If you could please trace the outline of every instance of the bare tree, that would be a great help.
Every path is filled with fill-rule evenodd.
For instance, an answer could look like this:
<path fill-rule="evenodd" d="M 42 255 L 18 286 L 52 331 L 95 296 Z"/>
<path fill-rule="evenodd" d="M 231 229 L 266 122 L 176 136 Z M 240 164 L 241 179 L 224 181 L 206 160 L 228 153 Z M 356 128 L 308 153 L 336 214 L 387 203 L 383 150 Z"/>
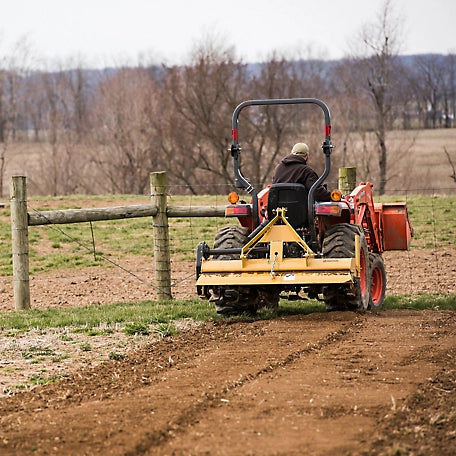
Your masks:
<path fill-rule="evenodd" d="M 390 124 L 395 128 L 401 128 L 404 130 L 409 130 L 417 127 L 416 119 L 417 107 L 417 99 L 414 87 L 414 72 L 411 70 L 410 65 L 404 64 L 396 68 L 396 71 L 394 79 L 394 95 L 395 101 L 391 115 L 391 119 Z"/>
<path fill-rule="evenodd" d="M 82 142 L 84 135 L 89 131 L 90 115 L 90 106 L 93 101 L 93 92 L 89 78 L 89 74 L 94 78 L 94 71 L 84 70 L 84 64 L 80 59 L 76 60 L 71 58 L 61 64 L 59 73 L 61 78 L 62 101 L 64 101 L 67 114 L 65 121 L 65 131 L 71 134 L 76 142 Z"/>
<path fill-rule="evenodd" d="M 371 119 L 372 113 L 367 92 L 359 89 L 362 84 L 361 78 L 363 62 L 351 59 L 343 59 L 336 66 L 333 78 L 334 82 L 332 110 L 335 121 L 334 136 L 342 139 L 340 145 L 335 141 L 336 148 L 335 152 L 340 156 L 340 162 L 342 166 L 352 166 L 356 165 L 359 175 L 363 176 L 364 180 L 372 179 L 373 170 L 372 165 L 374 158 L 368 132 L 374 128 Z M 338 150 L 342 146 L 342 151 Z"/>
<path fill-rule="evenodd" d="M 273 170 L 282 156 L 288 153 L 293 145 L 292 141 L 297 142 L 302 139 L 303 132 L 299 137 L 293 135 L 299 113 L 303 118 L 303 112 L 298 112 L 295 106 L 262 106 L 249 108 L 243 112 L 240 120 L 242 128 L 242 137 L 240 138 L 243 149 L 243 160 L 244 172 L 254 183 L 260 187 L 271 181 Z M 252 79 L 249 92 L 254 93 L 256 98 L 287 98 L 298 97 L 300 91 L 297 86 L 297 82 L 293 77 L 293 64 L 274 52 L 266 63 L 262 65 L 260 73 Z"/>
<path fill-rule="evenodd" d="M 449 95 L 450 103 L 450 111 L 449 116 L 452 122 L 452 126 L 455 127 L 456 125 L 456 54 L 451 52 L 448 56 L 449 62 L 449 80 L 450 80 L 449 84 L 450 96 Z"/>
<path fill-rule="evenodd" d="M 388 123 L 394 103 L 394 79 L 395 69 L 399 64 L 397 60 L 400 44 L 400 22 L 392 13 L 391 0 L 386 0 L 375 23 L 366 25 L 361 32 L 361 39 L 365 55 L 354 60 L 360 62 L 361 78 L 363 86 L 370 98 L 375 117 L 374 130 L 377 140 L 377 151 L 379 170 L 379 193 L 384 194 L 388 178 L 387 171 L 387 164 L 388 152 L 386 138 L 386 133 L 389 126 Z"/>
<path fill-rule="evenodd" d="M 30 71 L 31 67 L 30 46 L 25 38 L 20 38 L 13 46 L 9 52 L 0 59 L 0 196 L 3 196 L 3 183 L 6 165 L 7 153 L 11 142 L 16 140 L 17 132 L 20 127 L 20 121 L 19 108 L 23 100 L 24 92 L 24 80 Z"/>
<path fill-rule="evenodd" d="M 220 185 L 224 185 L 232 181 L 231 164 L 231 157 L 228 151 L 232 110 L 241 101 L 245 86 L 245 66 L 236 62 L 232 48 L 224 46 L 216 41 L 203 41 L 194 48 L 189 66 L 167 68 L 162 101 L 163 113 L 160 125 L 160 145 L 162 152 L 173 166 L 168 170 L 176 183 L 186 183 L 194 194 L 198 192 L 198 187 L 204 183 L 205 192 L 217 192 Z"/>
<path fill-rule="evenodd" d="M 40 74 L 40 83 L 45 104 L 44 109 L 43 122 L 46 133 L 46 141 L 42 145 L 42 150 L 40 162 L 38 166 L 41 172 L 36 176 L 31 176 L 30 180 L 40 191 L 40 193 L 45 194 L 57 195 L 71 193 L 74 188 L 70 187 L 72 180 L 70 174 L 71 155 L 67 156 L 63 147 L 64 141 L 63 137 L 65 129 L 65 121 L 69 116 L 67 105 L 63 95 L 65 86 L 63 73 L 52 73 L 48 72 Z"/>
<path fill-rule="evenodd" d="M 319 160 L 319 152 L 322 138 L 324 121 L 321 112 L 318 108 L 312 105 L 276 105 L 272 106 L 250 108 L 242 113 L 242 141 L 243 149 L 248 152 L 244 165 L 248 175 L 260 188 L 271 181 L 272 175 L 275 167 L 282 158 L 289 153 L 294 143 L 304 141 L 309 145 L 312 151 L 313 166 L 320 172 L 324 166 L 324 160 Z M 325 89 L 318 61 L 306 62 L 299 60 L 287 60 L 276 53 L 272 53 L 268 61 L 261 65 L 261 70 L 252 79 L 249 90 L 257 98 L 325 98 Z"/>
<path fill-rule="evenodd" d="M 36 188 L 42 194 L 60 195 L 86 191 L 91 187 L 84 188 L 84 172 L 87 165 L 81 140 L 88 124 L 88 109 L 82 110 L 81 106 L 88 105 L 87 85 L 86 76 L 81 63 L 80 68 L 72 69 L 73 62 L 69 61 L 65 64 L 61 64 L 60 71 L 34 73 L 28 80 L 30 98 L 24 107 L 28 109 L 28 119 L 34 130 L 34 138 L 37 143 L 36 147 L 41 150 L 40 157 L 36 166 L 36 172 L 30 178 L 31 186 Z M 40 130 L 43 136 L 40 139 Z"/>
<path fill-rule="evenodd" d="M 91 155 L 91 163 L 96 166 L 96 170 L 105 181 L 104 190 L 118 193 L 145 193 L 148 188 L 148 176 L 151 170 L 157 169 L 158 159 L 154 126 L 154 120 L 158 114 L 156 110 L 156 84 L 144 67 L 118 69 L 114 74 L 107 73 L 99 85 L 95 110 L 95 121 L 93 151 Z"/>
<path fill-rule="evenodd" d="M 40 140 L 40 136 L 44 133 L 44 128 L 46 104 L 46 97 L 44 91 L 42 73 L 38 72 L 35 72 L 28 77 L 25 86 L 25 95 L 23 105 L 23 116 L 26 120 L 28 124 L 33 131 L 33 139 L 37 144 Z"/>
<path fill-rule="evenodd" d="M 437 54 L 428 54 L 415 56 L 409 70 L 407 78 L 412 89 L 416 107 L 420 121 L 420 126 L 424 128 L 450 128 L 454 126 L 454 117 L 456 113 L 456 59 L 454 54 L 443 55 Z"/>
<path fill-rule="evenodd" d="M 455 54 L 449 54 L 442 59 L 443 70 L 441 73 L 440 81 L 442 93 L 442 114 L 441 119 L 443 120 L 445 128 L 450 128 L 453 126 L 454 122 L 456 99 L 456 58 Z"/>
<path fill-rule="evenodd" d="M 400 155 L 398 148 L 408 152 L 411 146 L 400 142 L 391 130 L 395 128 L 412 129 L 419 124 L 429 127 L 453 127 L 456 108 L 456 56 L 422 56 L 406 59 L 406 66 L 399 62 L 400 25 L 391 8 L 392 0 L 386 0 L 375 22 L 364 27 L 359 35 L 358 48 L 351 58 L 344 59 L 337 64 L 314 58 L 310 47 L 305 56 L 272 53 L 266 62 L 259 64 L 246 64 L 236 59 L 235 50 L 215 35 L 207 36 L 194 47 L 187 65 L 170 67 L 139 64 L 108 69 L 96 77 L 78 60 L 68 61 L 56 71 L 31 72 L 31 58 L 27 48 L 19 46 L 0 59 L 0 189 L 12 142 L 33 140 L 42 157 L 37 170 L 30 178 L 39 192 L 53 195 L 77 192 L 103 192 L 138 193 L 147 192 L 149 171 L 159 169 L 167 169 L 171 185 L 183 184 L 182 191 L 219 193 L 221 185 L 231 185 L 233 180 L 230 146 L 231 115 L 238 103 L 247 99 L 270 98 L 316 97 L 328 101 L 334 122 L 333 137 L 337 147 L 332 166 L 356 164 L 364 178 L 378 183 L 379 193 L 384 193 L 386 184 L 392 185 L 395 171 L 389 158 L 394 153 L 394 165 Z M 241 167 L 244 174 L 258 189 L 270 182 L 274 167 L 296 141 L 306 141 L 313 151 L 311 164 L 320 172 L 324 161 L 318 159 L 322 134 L 321 110 L 299 106 L 252 106 L 242 111 L 240 118 Z"/>
<path fill-rule="evenodd" d="M 440 81 L 442 78 L 442 68 L 440 62 L 440 56 L 434 55 L 424 55 L 416 57 L 416 71 L 420 76 L 418 80 L 418 97 L 423 97 L 424 101 L 423 106 L 425 110 L 424 128 L 435 128 L 438 126 L 439 110 L 439 105 L 441 94 Z"/>

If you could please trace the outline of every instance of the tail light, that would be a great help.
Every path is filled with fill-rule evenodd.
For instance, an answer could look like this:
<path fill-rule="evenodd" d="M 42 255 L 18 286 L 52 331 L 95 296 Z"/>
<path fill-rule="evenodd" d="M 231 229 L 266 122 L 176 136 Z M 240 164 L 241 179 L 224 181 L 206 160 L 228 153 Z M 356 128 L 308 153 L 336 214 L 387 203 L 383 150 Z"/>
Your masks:
<path fill-rule="evenodd" d="M 342 212 L 342 210 L 345 206 L 341 203 L 336 203 L 330 202 L 328 203 L 317 203 L 315 209 L 315 215 L 323 215 L 340 216 Z"/>
<path fill-rule="evenodd" d="M 251 206 L 248 204 L 232 204 L 234 205 L 230 205 L 225 208 L 225 217 L 246 217 L 251 215 Z"/>

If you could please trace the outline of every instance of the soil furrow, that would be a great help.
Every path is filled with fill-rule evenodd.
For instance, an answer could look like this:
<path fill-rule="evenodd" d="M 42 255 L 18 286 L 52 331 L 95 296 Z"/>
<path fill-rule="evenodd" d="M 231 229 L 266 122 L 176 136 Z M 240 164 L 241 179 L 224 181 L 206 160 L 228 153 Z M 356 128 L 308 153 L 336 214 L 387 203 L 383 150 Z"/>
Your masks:
<path fill-rule="evenodd" d="M 231 395 L 249 383 L 256 381 L 265 375 L 272 375 L 277 369 L 285 369 L 292 364 L 303 357 L 316 354 L 327 347 L 328 345 L 336 343 L 348 337 L 354 327 L 359 328 L 364 318 L 363 316 L 354 314 L 354 320 L 349 323 L 346 327 L 332 331 L 319 341 L 312 343 L 307 343 L 306 347 L 292 352 L 286 355 L 282 359 L 278 359 L 253 373 L 241 374 L 239 379 L 231 382 L 218 391 L 210 391 L 205 394 L 205 401 L 198 402 L 182 412 L 175 420 L 168 425 L 166 429 L 160 429 L 153 433 L 148 433 L 143 441 L 137 445 L 132 452 L 127 453 L 128 455 L 147 454 L 153 447 L 159 447 L 171 439 L 175 438 L 180 432 L 185 432 L 194 423 L 198 423 L 211 408 L 218 407 L 221 402 L 228 402 Z M 200 365 L 200 370 L 204 367 Z"/>

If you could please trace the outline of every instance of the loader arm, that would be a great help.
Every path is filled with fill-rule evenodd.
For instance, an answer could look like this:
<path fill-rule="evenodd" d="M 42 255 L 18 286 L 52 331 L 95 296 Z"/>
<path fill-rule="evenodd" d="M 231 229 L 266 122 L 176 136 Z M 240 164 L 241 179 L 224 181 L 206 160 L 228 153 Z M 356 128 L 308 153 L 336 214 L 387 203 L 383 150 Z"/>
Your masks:
<path fill-rule="evenodd" d="M 372 191 L 373 184 L 361 182 L 352 192 L 349 197 L 349 202 L 352 207 L 352 223 L 362 226 L 366 233 L 370 247 L 370 250 L 376 253 L 383 253 L 383 248 L 381 226 L 379 220 L 376 215 Z"/>

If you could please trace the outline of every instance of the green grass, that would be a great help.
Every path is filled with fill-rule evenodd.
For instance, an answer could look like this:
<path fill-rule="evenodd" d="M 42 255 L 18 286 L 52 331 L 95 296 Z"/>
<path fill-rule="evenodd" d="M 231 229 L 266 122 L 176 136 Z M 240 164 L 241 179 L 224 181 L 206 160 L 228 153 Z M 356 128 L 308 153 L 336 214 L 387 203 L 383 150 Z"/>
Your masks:
<path fill-rule="evenodd" d="M 52 383 L 57 381 L 57 377 L 56 376 L 50 377 L 45 377 L 37 375 L 36 376 L 32 376 L 30 379 L 30 383 L 33 385 L 43 385 L 48 383 Z"/>
<path fill-rule="evenodd" d="M 36 328 L 63 327 L 74 327 L 90 335 L 96 334 L 92 331 L 101 331 L 100 327 L 106 325 L 121 324 L 129 328 L 133 334 L 139 328 L 151 325 L 169 324 L 170 322 L 186 318 L 191 318 L 198 321 L 205 321 L 215 317 L 215 309 L 205 301 L 198 299 L 191 299 L 183 301 L 164 301 L 160 302 L 148 301 L 137 303 L 122 303 L 99 306 L 89 306 L 66 309 L 49 309 L 43 310 L 35 309 L 0 313 L 0 329 L 5 330 L 15 329 L 24 331 Z"/>
<path fill-rule="evenodd" d="M 22 351 L 22 354 L 23 358 L 27 359 L 31 359 L 37 357 L 55 356 L 55 351 L 48 347 L 32 346 Z"/>
<path fill-rule="evenodd" d="M 435 310 L 456 310 L 456 295 L 441 295 L 433 294 L 431 295 L 425 294 L 413 296 L 408 295 L 400 296 L 387 296 L 383 308 L 386 309 L 392 309 L 403 310 L 407 309 L 416 310 L 434 309 Z"/>
<path fill-rule="evenodd" d="M 140 323 L 134 322 L 136 323 L 128 323 L 124 329 L 124 333 L 128 335 L 149 335 L 150 333 L 148 325 L 144 323 Z"/>
<path fill-rule="evenodd" d="M 91 351 L 91 349 L 92 349 L 90 344 L 86 343 L 81 343 L 80 346 L 80 350 L 84 352 Z"/>
<path fill-rule="evenodd" d="M 121 361 L 125 359 L 127 357 L 124 354 L 116 352 L 110 352 L 109 357 L 110 361 L 111 360 Z"/>
<path fill-rule="evenodd" d="M 82 332 L 90 336 L 97 336 L 112 333 L 105 328 L 115 324 L 124 326 L 124 332 L 128 335 L 146 335 L 153 332 L 165 337 L 177 332 L 174 322 L 186 318 L 190 318 L 195 321 L 244 321 L 263 320 L 281 318 L 293 315 L 303 315 L 326 312 L 324 303 L 315 300 L 303 301 L 281 300 L 279 307 L 275 309 L 261 309 L 255 317 L 244 316 L 225 318 L 217 315 L 213 306 L 206 301 L 198 299 L 190 299 L 179 301 L 165 301 L 161 302 L 147 301 L 133 304 L 121 303 L 102 306 L 89 306 L 77 308 L 17 311 L 0 313 L 0 329 L 7 331 L 17 330 L 25 331 L 37 328 L 73 327 L 73 332 Z M 392 309 L 403 310 L 407 309 L 422 310 L 426 309 L 443 310 L 456 310 L 456 295 L 422 295 L 414 296 L 404 295 L 402 296 L 388 296 L 385 300 L 384 309 Z M 31 347 L 23 355 L 24 357 L 43 356 L 49 356 L 54 354 L 51 349 L 39 347 Z"/>
<path fill-rule="evenodd" d="M 111 267 L 113 262 L 121 262 L 125 255 L 139 255 L 153 257 L 153 233 L 152 218 L 141 218 L 107 221 L 61 225 L 29 227 L 30 269 L 31 275 L 64 268 L 80 268 L 92 266 Z M 456 196 L 431 196 L 407 195 L 405 196 L 387 196 L 380 198 L 376 197 L 375 201 L 406 201 L 414 231 L 411 248 L 425 248 L 434 249 L 453 245 L 456 234 Z M 178 261 L 195 259 L 195 246 L 203 240 L 212 245 L 217 230 L 229 222 L 223 218 L 181 218 L 169 218 L 169 232 L 171 253 Z M 149 201 L 147 197 L 122 195 L 102 196 L 82 196 L 77 195 L 69 197 L 45 198 L 35 198 L 29 202 L 29 210 L 49 210 L 51 206 L 57 209 L 76 208 L 82 199 L 85 207 L 117 205 L 145 204 Z M 12 275 L 10 213 L 8 207 L 0 209 L 0 276 Z M 172 196 L 167 203 L 172 206 L 209 205 L 225 205 L 225 196 Z M 93 241 L 95 244 L 96 256 L 93 252 Z"/>

